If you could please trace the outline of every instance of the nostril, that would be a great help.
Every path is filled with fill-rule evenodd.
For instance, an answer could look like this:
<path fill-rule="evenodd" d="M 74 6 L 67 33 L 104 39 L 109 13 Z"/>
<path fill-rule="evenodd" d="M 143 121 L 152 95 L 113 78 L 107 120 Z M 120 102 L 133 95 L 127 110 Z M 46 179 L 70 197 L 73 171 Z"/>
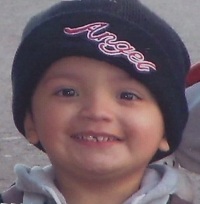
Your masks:
<path fill-rule="evenodd" d="M 90 102 L 89 103 L 82 107 L 81 111 L 80 112 L 81 116 L 86 119 L 95 120 L 93 121 L 104 120 L 111 120 L 113 116 L 112 112 L 112 108 L 107 106 L 107 104 L 98 102 L 99 103 Z"/>

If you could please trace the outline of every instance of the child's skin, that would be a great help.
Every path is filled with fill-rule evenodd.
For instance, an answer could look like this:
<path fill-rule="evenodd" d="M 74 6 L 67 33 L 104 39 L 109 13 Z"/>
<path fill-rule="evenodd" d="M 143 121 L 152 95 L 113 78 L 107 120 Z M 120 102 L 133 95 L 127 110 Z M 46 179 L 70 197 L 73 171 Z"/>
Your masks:
<path fill-rule="evenodd" d="M 164 135 L 164 120 L 156 101 L 146 87 L 139 82 L 130 77 L 126 72 L 119 68 L 104 62 L 84 57 L 76 57 L 74 56 L 61 59 L 51 65 L 44 76 L 39 83 L 33 95 L 32 102 L 31 112 L 27 112 L 25 120 L 25 130 L 27 139 L 33 144 L 41 143 L 50 159 L 55 170 L 56 185 L 70 204 L 77 203 L 88 203 L 86 204 L 103 203 L 116 204 L 121 203 L 138 190 L 142 177 L 147 166 L 158 149 L 162 151 L 168 151 L 169 147 Z"/>

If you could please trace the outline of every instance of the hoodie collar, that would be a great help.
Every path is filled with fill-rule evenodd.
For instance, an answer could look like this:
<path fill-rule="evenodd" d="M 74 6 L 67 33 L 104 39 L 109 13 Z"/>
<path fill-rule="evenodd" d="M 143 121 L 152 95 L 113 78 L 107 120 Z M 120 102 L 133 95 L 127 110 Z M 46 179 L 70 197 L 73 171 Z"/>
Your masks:
<path fill-rule="evenodd" d="M 44 204 L 45 202 L 51 204 L 67 204 L 67 203 L 64 197 L 57 188 L 54 183 L 54 171 L 52 165 L 42 168 L 37 166 L 32 168 L 28 167 L 24 165 L 19 164 L 15 166 L 15 171 L 17 178 L 15 186 L 19 191 L 24 192 L 23 201 L 24 204 Z M 166 204 L 168 201 L 171 194 L 175 194 L 178 190 L 178 174 L 176 170 L 164 165 L 153 164 L 149 166 L 146 171 L 142 180 L 140 190 L 135 193 L 128 199 L 123 204 Z"/>

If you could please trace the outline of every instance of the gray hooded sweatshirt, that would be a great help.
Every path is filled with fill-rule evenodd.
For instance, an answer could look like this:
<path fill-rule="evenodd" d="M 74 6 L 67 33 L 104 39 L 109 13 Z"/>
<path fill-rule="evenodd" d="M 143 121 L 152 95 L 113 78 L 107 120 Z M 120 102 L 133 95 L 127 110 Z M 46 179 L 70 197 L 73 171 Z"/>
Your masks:
<path fill-rule="evenodd" d="M 192 185 L 189 179 L 186 175 L 181 173 L 176 169 L 163 165 L 150 165 L 146 171 L 143 178 L 139 191 L 135 193 L 122 204 L 188 204 L 192 204 L 192 200 L 193 194 Z M 19 164 L 15 166 L 15 172 L 17 176 L 16 183 L 7 191 L 2 194 L 3 201 L 6 203 L 14 203 L 35 204 L 67 204 L 67 202 L 63 196 L 56 187 L 54 183 L 54 171 L 51 165 L 44 168 L 36 167 L 30 168 L 24 165 Z M 180 179 L 182 184 L 184 182 L 185 190 L 182 185 L 180 187 Z M 176 195 L 182 198 L 174 197 L 170 195 Z"/>

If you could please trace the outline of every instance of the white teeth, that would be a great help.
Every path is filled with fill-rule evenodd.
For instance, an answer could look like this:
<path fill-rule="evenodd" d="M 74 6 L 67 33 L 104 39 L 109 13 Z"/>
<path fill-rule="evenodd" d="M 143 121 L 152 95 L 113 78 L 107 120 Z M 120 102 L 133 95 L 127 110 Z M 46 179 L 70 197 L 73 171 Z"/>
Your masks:
<path fill-rule="evenodd" d="M 106 140 L 103 139 L 108 139 L 103 137 L 104 136 L 100 136 L 98 137 L 97 138 L 98 142 L 102 142 Z"/>
<path fill-rule="evenodd" d="M 95 137 L 91 136 L 82 136 L 82 139 L 86 141 L 91 141 L 96 142 L 97 140 Z"/>
<path fill-rule="evenodd" d="M 88 135 L 90 136 L 80 135 L 76 135 L 75 138 L 79 140 L 82 140 L 92 142 L 104 142 L 113 141 L 117 139 L 113 137 L 98 136 L 96 136 Z"/>

